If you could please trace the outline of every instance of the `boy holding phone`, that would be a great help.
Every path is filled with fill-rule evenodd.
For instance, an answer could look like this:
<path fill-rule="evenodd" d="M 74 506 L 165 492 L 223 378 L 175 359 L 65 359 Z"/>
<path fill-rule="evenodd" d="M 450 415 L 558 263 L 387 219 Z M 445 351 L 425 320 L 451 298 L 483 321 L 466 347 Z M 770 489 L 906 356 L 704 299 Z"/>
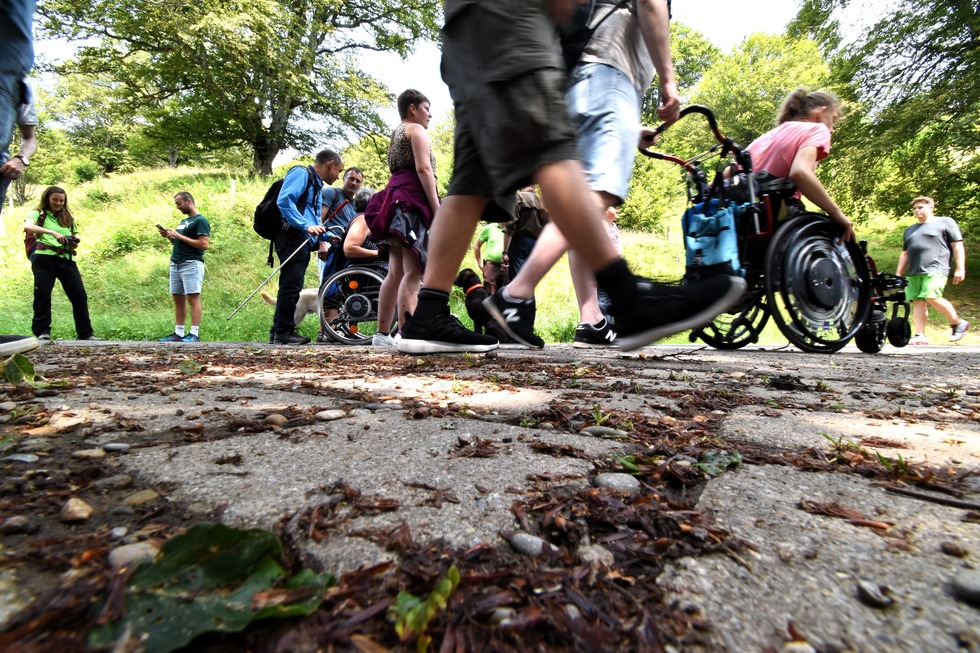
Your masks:
<path fill-rule="evenodd" d="M 210 224 L 197 210 L 192 196 L 189 192 L 181 191 L 174 196 L 174 202 L 177 209 L 186 216 L 175 229 L 167 229 L 160 224 L 155 225 L 162 236 L 174 243 L 170 264 L 170 290 L 175 304 L 175 331 L 159 342 L 200 342 L 199 330 L 203 309 L 200 296 L 203 284 L 204 268 L 203 256 L 210 243 Z M 191 310 L 191 326 L 190 333 L 184 333 L 188 303 Z"/>

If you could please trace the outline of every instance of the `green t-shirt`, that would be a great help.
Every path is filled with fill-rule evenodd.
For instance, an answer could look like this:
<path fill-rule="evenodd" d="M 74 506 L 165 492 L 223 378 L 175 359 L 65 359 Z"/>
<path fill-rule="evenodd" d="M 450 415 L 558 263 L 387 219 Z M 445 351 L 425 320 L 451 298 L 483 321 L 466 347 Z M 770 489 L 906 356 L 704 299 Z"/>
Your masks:
<path fill-rule="evenodd" d="M 192 239 L 196 239 L 200 236 L 210 236 L 210 224 L 202 215 L 198 214 L 194 216 L 184 218 L 175 229 L 178 233 Z M 204 250 L 193 247 L 178 239 L 174 239 L 171 261 L 176 264 L 191 260 L 204 261 Z"/>
<path fill-rule="evenodd" d="M 77 222 L 74 229 L 62 226 L 52 214 L 48 213 L 42 226 L 42 228 L 56 232 L 64 236 L 71 236 L 77 234 Z M 52 248 L 63 248 L 64 246 L 59 243 L 56 237 L 50 234 L 45 233 L 43 234 L 35 234 L 36 241 Z M 57 251 L 50 249 L 44 249 L 38 248 L 34 254 L 45 255 L 60 256 L 64 258 L 69 258 L 69 254 L 65 250 Z M 40 215 L 38 211 L 34 210 L 29 215 L 28 219 L 36 225 L 38 223 Z"/>
<path fill-rule="evenodd" d="M 481 254 L 484 260 L 500 264 L 503 260 L 504 234 L 502 226 L 498 223 L 489 223 L 480 231 L 479 240 L 484 245 L 481 245 Z"/>

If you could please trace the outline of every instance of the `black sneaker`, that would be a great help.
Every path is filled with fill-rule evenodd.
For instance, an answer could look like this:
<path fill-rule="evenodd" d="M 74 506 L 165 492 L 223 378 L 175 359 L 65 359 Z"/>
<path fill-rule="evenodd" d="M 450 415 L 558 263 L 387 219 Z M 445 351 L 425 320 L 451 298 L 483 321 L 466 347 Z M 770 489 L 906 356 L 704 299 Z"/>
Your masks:
<path fill-rule="evenodd" d="M 577 325 L 573 345 L 576 348 L 608 347 L 613 345 L 616 337 L 616 334 L 608 320 L 603 319 L 601 323 L 601 328 L 587 323 L 581 323 Z"/>
<path fill-rule="evenodd" d="M 498 347 L 499 341 L 494 337 L 476 333 L 464 327 L 458 319 L 449 313 L 447 307 L 446 312 L 429 319 L 421 319 L 414 317 L 407 321 L 401 329 L 401 337 L 396 339 L 395 346 L 397 352 L 411 354 L 456 353 L 476 353 L 492 351 Z"/>
<path fill-rule="evenodd" d="M 290 334 L 279 335 L 275 337 L 274 344 L 287 345 L 304 345 L 310 343 L 310 338 L 293 333 L 288 333 Z"/>
<path fill-rule="evenodd" d="M 483 305 L 490 315 L 507 334 L 516 341 L 526 346 L 539 349 L 544 347 L 544 340 L 533 332 L 536 310 L 535 299 L 521 300 L 509 300 L 503 296 L 503 290 L 499 290 L 484 300 Z"/>
<path fill-rule="evenodd" d="M 745 280 L 740 277 L 725 275 L 718 275 L 695 282 L 681 285 L 663 285 L 638 277 L 633 301 L 621 312 L 615 312 L 615 321 L 619 332 L 615 342 L 620 348 L 627 351 L 639 348 L 655 341 L 686 330 L 696 329 L 707 324 L 742 298 L 747 286 Z"/>

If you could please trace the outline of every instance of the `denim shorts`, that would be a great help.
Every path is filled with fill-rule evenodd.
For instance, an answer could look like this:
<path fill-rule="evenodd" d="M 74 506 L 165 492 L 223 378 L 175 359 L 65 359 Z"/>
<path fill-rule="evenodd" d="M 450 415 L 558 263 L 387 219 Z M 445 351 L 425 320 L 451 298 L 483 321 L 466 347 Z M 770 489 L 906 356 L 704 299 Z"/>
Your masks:
<path fill-rule="evenodd" d="M 941 298 L 948 279 L 947 275 L 935 274 L 920 274 L 916 275 L 908 275 L 908 284 L 905 290 L 906 301 L 924 300 L 931 298 Z"/>
<path fill-rule="evenodd" d="M 195 260 L 189 260 L 178 263 L 170 262 L 170 293 L 174 295 L 185 295 L 200 294 L 202 289 L 204 273 L 205 267 L 203 261 Z"/>
<path fill-rule="evenodd" d="M 633 170 L 641 124 L 640 109 L 642 99 L 627 76 L 612 66 L 596 63 L 581 63 L 574 68 L 569 79 L 570 86 L 566 96 L 572 121 L 577 130 L 582 160 L 591 190 L 606 192 L 625 200 Z"/>

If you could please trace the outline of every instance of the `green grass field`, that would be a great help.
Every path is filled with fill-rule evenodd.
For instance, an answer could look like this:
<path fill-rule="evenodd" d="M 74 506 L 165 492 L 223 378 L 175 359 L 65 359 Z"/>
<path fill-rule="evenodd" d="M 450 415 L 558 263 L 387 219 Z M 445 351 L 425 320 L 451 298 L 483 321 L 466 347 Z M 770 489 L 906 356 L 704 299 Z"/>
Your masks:
<path fill-rule="evenodd" d="M 226 317 L 271 273 L 265 262 L 269 245 L 251 230 L 251 215 L 269 182 L 226 171 L 181 169 L 148 171 L 98 180 L 68 189 L 69 205 L 81 226 L 78 262 L 85 283 L 96 334 L 104 338 L 127 340 L 154 340 L 173 331 L 173 308 L 167 281 L 170 244 L 158 235 L 154 224 L 175 225 L 181 217 L 172 204 L 172 195 L 186 189 L 195 196 L 199 210 L 212 224 L 211 247 L 207 254 L 201 333 L 203 341 L 266 341 L 273 309 L 257 296 L 230 320 Z M 32 274 L 24 253 L 22 225 L 30 207 L 4 209 L 0 223 L 0 251 L 4 273 L 0 283 L 0 333 L 29 333 L 32 315 Z M 679 279 L 683 273 L 683 250 L 677 226 L 667 234 L 622 232 L 623 253 L 637 273 L 659 279 Z M 537 331 L 548 342 L 571 342 L 578 318 L 565 258 L 549 274 L 539 288 Z M 900 249 L 901 224 L 861 225 L 858 234 L 869 239 L 871 252 L 882 271 L 894 271 Z M 980 318 L 980 285 L 974 281 L 980 261 L 976 246 L 967 241 L 967 282 L 947 288 L 947 296 L 967 319 Z M 70 307 L 59 286 L 54 290 L 52 335 L 56 339 L 75 338 Z M 930 315 L 928 334 L 935 344 L 945 342 L 947 330 L 936 315 Z M 459 289 L 454 289 L 452 311 L 470 326 Z M 762 337 L 765 343 L 786 343 L 785 339 L 771 323 Z M 314 338 L 319 324 L 309 316 L 300 327 L 301 333 Z M 316 265 L 311 261 L 306 287 L 316 287 Z M 469 254 L 462 267 L 475 268 L 475 262 Z M 671 342 L 688 342 L 686 334 L 675 336 Z M 266 288 L 274 296 L 277 282 L 273 279 Z M 963 342 L 980 341 L 972 331 Z"/>

